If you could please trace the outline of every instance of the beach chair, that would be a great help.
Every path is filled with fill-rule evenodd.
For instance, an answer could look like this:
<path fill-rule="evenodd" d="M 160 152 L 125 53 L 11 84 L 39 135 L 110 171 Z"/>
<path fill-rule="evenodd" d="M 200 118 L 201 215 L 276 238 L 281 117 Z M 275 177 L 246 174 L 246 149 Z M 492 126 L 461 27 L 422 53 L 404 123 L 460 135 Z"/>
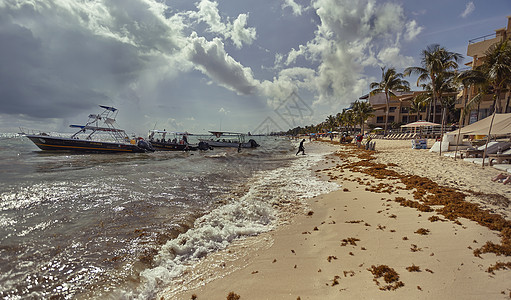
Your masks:
<path fill-rule="evenodd" d="M 461 157 L 477 157 L 481 156 L 481 158 L 484 154 L 485 149 L 486 147 L 486 155 L 492 154 L 496 154 L 499 150 L 500 149 L 502 151 L 506 150 L 510 148 L 511 144 L 510 142 L 499 142 L 493 141 L 488 143 L 488 146 L 484 145 L 474 148 L 461 151 L 462 155 Z"/>
<path fill-rule="evenodd" d="M 489 160 L 488 158 L 476 157 L 471 157 L 469 158 L 465 158 L 463 159 L 464 161 L 476 164 L 482 166 L 484 159 L 484 166 L 486 166 L 490 165 Z"/>
<path fill-rule="evenodd" d="M 511 164 L 497 164 L 492 166 L 494 167 L 494 168 L 499 170 L 502 171 L 506 172 L 511 173 Z"/>
<path fill-rule="evenodd" d="M 504 151 L 501 153 L 494 153 L 488 154 L 488 159 L 490 163 L 490 165 L 497 164 L 501 164 L 505 161 L 511 162 L 511 149 L 507 149 L 509 150 Z"/>

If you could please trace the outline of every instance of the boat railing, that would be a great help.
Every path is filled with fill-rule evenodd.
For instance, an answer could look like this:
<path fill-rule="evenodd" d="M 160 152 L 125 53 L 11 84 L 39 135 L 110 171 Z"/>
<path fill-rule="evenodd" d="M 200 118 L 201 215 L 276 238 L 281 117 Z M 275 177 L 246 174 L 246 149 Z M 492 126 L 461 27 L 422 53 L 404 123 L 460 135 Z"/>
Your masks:
<path fill-rule="evenodd" d="M 32 129 L 21 127 L 19 127 L 20 131 L 18 134 L 21 135 L 35 135 L 50 136 L 65 137 L 65 135 L 61 133 L 50 131 L 44 131 Z"/>

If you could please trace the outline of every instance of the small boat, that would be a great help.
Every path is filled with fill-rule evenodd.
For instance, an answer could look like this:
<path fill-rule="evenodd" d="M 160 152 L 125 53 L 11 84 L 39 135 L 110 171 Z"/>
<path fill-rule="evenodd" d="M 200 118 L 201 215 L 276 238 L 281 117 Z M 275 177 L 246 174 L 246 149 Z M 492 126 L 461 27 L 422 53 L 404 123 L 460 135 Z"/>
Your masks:
<path fill-rule="evenodd" d="M 78 131 L 69 137 L 53 136 L 43 132 L 33 133 L 26 133 L 22 130 L 21 134 L 27 137 L 37 146 L 42 150 L 99 153 L 106 153 L 129 152 L 134 153 L 153 152 L 154 150 L 150 143 L 141 138 L 135 139 L 130 139 L 124 130 L 115 127 L 115 120 L 118 110 L 113 107 L 99 105 L 105 110 L 99 114 L 90 114 L 88 122 L 84 125 L 70 125 L 71 128 L 79 128 Z"/>
<path fill-rule="evenodd" d="M 188 141 L 188 136 L 194 135 L 186 132 L 170 132 L 163 130 L 149 130 L 149 141 L 156 151 L 186 151 L 207 150 L 211 149 L 207 142 L 200 141 L 198 144 L 190 144 Z M 167 134 L 173 135 L 174 139 L 168 138 L 170 139 L 166 140 Z"/>
<path fill-rule="evenodd" d="M 246 142 L 246 135 L 242 133 L 231 132 L 215 131 L 209 131 L 212 135 L 212 137 L 208 139 L 200 139 L 200 141 L 208 142 L 209 146 L 216 147 L 226 147 L 247 148 L 255 148 L 260 146 L 254 139 L 250 139 Z"/>

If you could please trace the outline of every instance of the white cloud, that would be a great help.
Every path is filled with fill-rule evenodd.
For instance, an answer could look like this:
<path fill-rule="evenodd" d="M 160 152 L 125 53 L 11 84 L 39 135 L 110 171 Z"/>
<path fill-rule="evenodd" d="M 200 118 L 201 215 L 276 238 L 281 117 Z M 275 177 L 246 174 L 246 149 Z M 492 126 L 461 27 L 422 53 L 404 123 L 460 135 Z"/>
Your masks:
<path fill-rule="evenodd" d="M 239 49 L 245 44 L 250 45 L 256 38 L 256 29 L 252 27 L 247 27 L 248 15 L 246 14 L 240 14 L 232 24 L 228 20 L 222 21 L 218 7 L 218 3 L 210 0 L 201 0 L 197 5 L 198 11 L 194 12 L 189 12 L 189 16 L 207 24 L 211 32 L 220 34 L 227 39 L 231 39 L 235 46 Z"/>
<path fill-rule="evenodd" d="M 386 66 L 400 68 L 405 68 L 410 66 L 414 64 L 414 59 L 411 57 L 407 57 L 400 55 L 400 49 L 396 47 L 390 47 L 381 50 L 377 56 L 380 61 Z"/>
<path fill-rule="evenodd" d="M 243 44 L 251 44 L 255 40 L 256 36 L 256 32 L 255 28 L 246 28 L 247 24 L 248 16 L 247 14 L 240 14 L 237 19 L 233 22 L 232 29 L 230 36 L 234 44 L 238 49 L 241 48 Z"/>
<path fill-rule="evenodd" d="M 316 0 L 311 3 L 320 20 L 314 39 L 289 51 L 286 55 L 276 57 L 277 62 L 282 62 L 284 67 L 291 68 L 302 58 L 313 64 L 317 62 L 317 67 L 314 72 L 307 72 L 309 85 L 304 87 L 303 82 L 298 82 L 292 77 L 286 77 L 284 71 L 280 72 L 279 77 L 273 81 L 279 88 L 273 89 L 268 87 L 268 83 L 264 81 L 265 90 L 270 99 L 275 99 L 283 90 L 287 93 L 299 86 L 316 91 L 317 95 L 315 105 L 330 105 L 333 109 L 348 104 L 367 91 L 370 78 L 364 75 L 365 68 L 383 65 L 390 65 L 398 67 L 404 67 L 413 63 L 413 59 L 401 53 L 401 37 L 405 36 L 405 42 L 415 38 L 422 30 L 415 20 L 408 20 L 405 16 L 403 6 L 392 2 L 382 3 L 371 0 L 356 1 L 344 0 Z M 270 104 L 276 100 L 269 100 Z"/>
<path fill-rule="evenodd" d="M 414 20 L 412 20 L 406 23 L 406 25 L 405 40 L 409 41 L 413 40 L 421 33 L 424 28 L 422 26 L 418 26 L 416 21 Z"/>
<path fill-rule="evenodd" d="M 284 0 L 284 2 L 282 5 L 282 9 L 284 9 L 288 7 L 293 11 L 293 15 L 298 16 L 302 14 L 303 8 L 300 4 L 298 4 L 293 0 Z"/>
<path fill-rule="evenodd" d="M 472 1 L 467 3 L 465 9 L 461 14 L 460 16 L 463 18 L 465 18 L 469 16 L 475 10 L 475 6 L 473 2 Z"/>
<path fill-rule="evenodd" d="M 189 38 L 189 44 L 184 50 L 188 59 L 195 64 L 195 67 L 212 79 L 218 84 L 226 88 L 234 91 L 241 95 L 247 95 L 253 93 L 258 82 L 254 79 L 250 68 L 245 67 L 226 53 L 224 46 L 220 39 L 216 38 L 211 41 L 207 41 L 204 37 L 200 37 L 194 32 Z"/>

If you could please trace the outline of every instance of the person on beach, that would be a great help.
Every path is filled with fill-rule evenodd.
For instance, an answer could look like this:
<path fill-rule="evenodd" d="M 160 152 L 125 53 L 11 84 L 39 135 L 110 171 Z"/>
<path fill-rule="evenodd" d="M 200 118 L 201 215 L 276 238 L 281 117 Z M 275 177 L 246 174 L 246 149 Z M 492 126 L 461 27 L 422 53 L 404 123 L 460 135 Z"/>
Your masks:
<path fill-rule="evenodd" d="M 359 147 L 360 149 L 363 138 L 363 135 L 361 134 L 360 134 L 356 136 L 356 139 L 355 137 L 357 147 Z"/>
<path fill-rule="evenodd" d="M 296 154 L 297 156 L 301 151 L 303 156 L 304 155 L 305 155 L 303 143 L 305 142 L 305 139 L 302 139 L 302 141 L 300 143 L 298 150 Z"/>
<path fill-rule="evenodd" d="M 496 182 L 497 181 L 504 183 L 502 184 L 506 184 L 510 182 L 511 182 L 511 174 L 507 174 L 501 173 L 500 174 L 493 178 L 492 181 Z"/>

